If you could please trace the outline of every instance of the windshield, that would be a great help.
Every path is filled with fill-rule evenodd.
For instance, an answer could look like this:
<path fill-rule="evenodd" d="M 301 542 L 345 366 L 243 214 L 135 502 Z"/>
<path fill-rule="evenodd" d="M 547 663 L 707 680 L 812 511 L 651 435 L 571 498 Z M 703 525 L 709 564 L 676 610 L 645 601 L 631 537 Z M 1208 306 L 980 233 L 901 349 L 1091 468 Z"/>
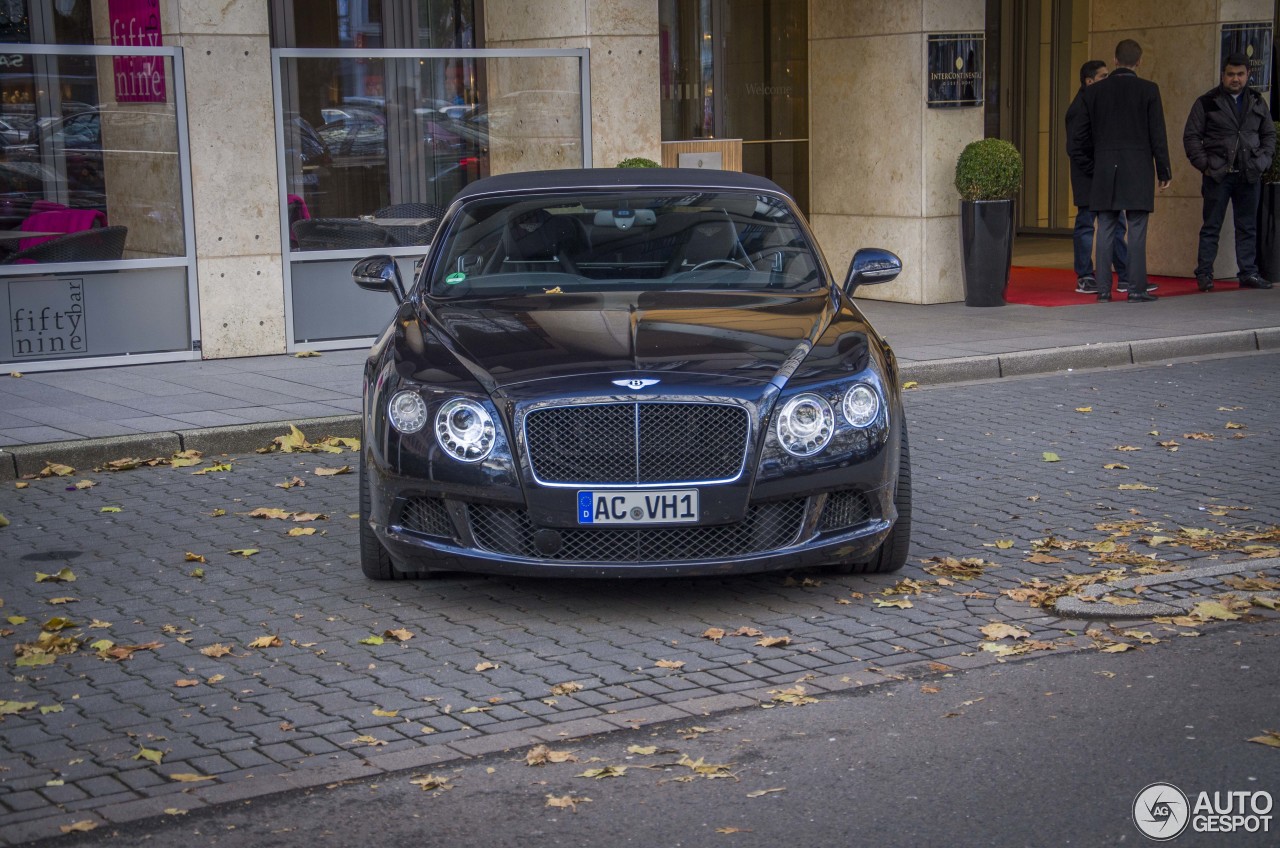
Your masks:
<path fill-rule="evenodd" d="M 715 290 L 809 289 L 822 284 L 820 264 L 789 207 L 780 198 L 743 191 L 720 191 L 675 194 L 669 191 L 567 192 L 515 197 L 478 199 L 466 205 L 444 235 L 427 283 L 431 296 L 446 298 L 523 293 L 674 289 Z"/>

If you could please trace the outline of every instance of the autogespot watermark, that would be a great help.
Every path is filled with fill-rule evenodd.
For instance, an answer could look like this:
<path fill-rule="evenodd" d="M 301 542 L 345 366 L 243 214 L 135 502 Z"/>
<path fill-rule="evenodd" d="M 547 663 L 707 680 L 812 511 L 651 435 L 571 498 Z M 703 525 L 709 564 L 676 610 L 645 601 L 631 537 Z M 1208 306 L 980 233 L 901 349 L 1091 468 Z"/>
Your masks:
<path fill-rule="evenodd" d="M 1273 799 L 1268 791 L 1200 791 L 1192 800 L 1176 786 L 1169 783 L 1159 782 L 1146 786 L 1134 799 L 1132 813 L 1134 823 L 1143 835 L 1155 841 L 1170 841 L 1189 828 L 1196 833 L 1270 833 Z"/>

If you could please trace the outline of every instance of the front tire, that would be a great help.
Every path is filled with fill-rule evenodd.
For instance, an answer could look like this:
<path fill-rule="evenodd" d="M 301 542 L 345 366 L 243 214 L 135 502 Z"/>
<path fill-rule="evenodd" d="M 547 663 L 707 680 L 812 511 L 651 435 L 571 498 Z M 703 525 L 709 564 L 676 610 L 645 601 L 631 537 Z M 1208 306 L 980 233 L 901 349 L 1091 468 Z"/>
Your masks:
<path fill-rule="evenodd" d="M 894 502 L 898 515 L 888 535 L 868 560 L 864 561 L 837 565 L 834 569 L 842 573 L 859 574 L 888 573 L 898 571 L 905 565 L 909 552 L 911 528 L 912 486 L 908 435 L 904 420 L 901 434 L 899 467 L 894 496 Z"/>
<path fill-rule="evenodd" d="M 379 540 L 370 523 L 371 502 L 365 456 L 362 448 L 359 466 L 359 553 L 362 572 L 367 578 L 375 580 L 392 580 L 415 579 L 426 577 L 426 572 L 403 571 L 396 568 L 389 553 Z"/>
<path fill-rule="evenodd" d="M 886 573 L 898 571 L 905 565 L 908 556 L 911 532 L 912 485 L 908 434 L 904 420 L 901 433 L 900 460 L 894 500 L 898 516 L 888 536 L 869 560 L 855 565 L 855 573 Z"/>

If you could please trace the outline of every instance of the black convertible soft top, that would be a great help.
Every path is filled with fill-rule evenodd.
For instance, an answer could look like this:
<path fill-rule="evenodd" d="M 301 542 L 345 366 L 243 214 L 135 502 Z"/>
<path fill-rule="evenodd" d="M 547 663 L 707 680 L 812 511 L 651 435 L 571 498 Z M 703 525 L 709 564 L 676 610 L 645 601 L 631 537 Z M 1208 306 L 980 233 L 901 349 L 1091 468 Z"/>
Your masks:
<path fill-rule="evenodd" d="M 519 172 L 480 179 L 467 185 L 454 200 L 465 200 L 475 196 L 499 193 L 602 188 L 609 189 L 625 188 L 724 189 L 770 192 L 786 196 L 786 192 L 774 182 L 759 176 L 732 171 L 705 169 L 639 168 L 593 168 Z"/>

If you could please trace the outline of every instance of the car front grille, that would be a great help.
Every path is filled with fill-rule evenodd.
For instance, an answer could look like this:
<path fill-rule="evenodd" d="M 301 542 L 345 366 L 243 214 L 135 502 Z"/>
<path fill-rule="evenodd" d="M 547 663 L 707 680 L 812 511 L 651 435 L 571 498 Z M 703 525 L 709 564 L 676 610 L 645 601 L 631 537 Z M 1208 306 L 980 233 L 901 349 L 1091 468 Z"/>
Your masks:
<path fill-rule="evenodd" d="M 589 485 L 726 481 L 736 478 L 743 467 L 749 430 L 748 414 L 744 408 L 724 404 L 645 402 L 552 407 L 529 412 L 524 423 L 529 461 L 538 480 L 545 483 Z"/>
<path fill-rule="evenodd" d="M 841 529 L 863 524 L 871 518 L 871 505 L 865 494 L 858 490 L 844 490 L 831 493 L 828 497 L 820 519 L 819 530 L 826 531 Z"/>
<path fill-rule="evenodd" d="M 400 524 L 405 530 L 422 534 L 452 538 L 456 535 L 453 523 L 449 516 L 443 499 L 432 497 L 409 498 L 401 508 Z"/>
<path fill-rule="evenodd" d="M 558 547 L 554 544 L 535 545 L 534 535 L 540 530 L 531 522 L 525 509 L 472 504 L 467 509 L 472 533 L 479 548 L 495 553 L 539 560 L 587 562 L 660 562 L 717 559 L 770 551 L 785 547 L 796 540 L 803 524 L 807 503 L 807 497 L 750 506 L 743 521 L 727 525 L 596 529 L 570 528 L 544 532 L 557 536 Z"/>

